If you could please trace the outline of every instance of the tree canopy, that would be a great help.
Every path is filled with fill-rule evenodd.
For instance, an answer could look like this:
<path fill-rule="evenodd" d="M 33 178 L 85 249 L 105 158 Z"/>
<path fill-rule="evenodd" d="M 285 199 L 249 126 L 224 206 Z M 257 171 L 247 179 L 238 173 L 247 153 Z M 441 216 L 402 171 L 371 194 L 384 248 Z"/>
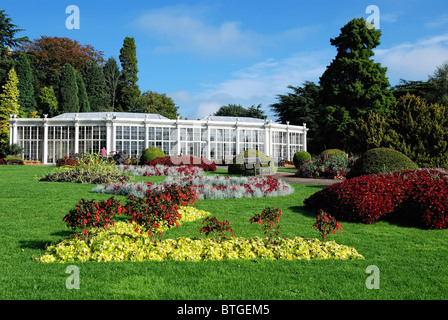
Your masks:
<path fill-rule="evenodd" d="M 136 112 L 147 113 L 152 113 L 161 115 L 170 119 L 175 119 L 179 116 L 178 112 L 178 108 L 175 104 L 172 98 L 166 96 L 166 94 L 161 94 L 151 91 L 145 91 L 140 97 L 135 100 L 134 109 L 132 110 Z"/>
<path fill-rule="evenodd" d="M 264 112 L 261 108 L 261 104 L 257 105 L 258 106 L 253 105 L 247 109 L 240 105 L 232 104 L 228 104 L 230 105 L 222 106 L 213 114 L 216 116 L 221 116 L 244 117 L 248 117 L 262 119 L 266 119 Z"/>

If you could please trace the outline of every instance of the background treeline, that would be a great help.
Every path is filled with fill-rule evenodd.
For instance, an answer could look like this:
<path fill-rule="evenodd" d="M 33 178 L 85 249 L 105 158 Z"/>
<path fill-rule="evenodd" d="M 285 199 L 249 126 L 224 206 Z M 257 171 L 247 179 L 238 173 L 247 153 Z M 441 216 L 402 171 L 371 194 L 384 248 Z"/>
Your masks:
<path fill-rule="evenodd" d="M 16 34 L 23 31 L 13 24 L 11 19 L 4 10 L 0 10 L 0 90 L 0 94 L 5 91 L 4 86 L 11 82 L 9 72 L 14 69 L 18 78 L 17 88 L 19 93 L 18 102 L 22 115 L 41 117 L 44 113 L 53 116 L 68 112 L 93 112 L 112 111 L 145 112 L 159 113 L 170 118 L 176 118 L 178 108 L 171 99 L 162 94 L 150 91 L 141 92 L 138 83 L 138 73 L 136 47 L 134 38 L 130 37 L 125 38 L 117 60 L 113 57 L 105 58 L 103 52 L 95 49 L 92 45 L 83 45 L 72 39 L 60 37 L 42 36 L 32 41 L 26 37 L 17 38 Z M 162 102 L 163 107 L 161 111 L 154 102 Z"/>

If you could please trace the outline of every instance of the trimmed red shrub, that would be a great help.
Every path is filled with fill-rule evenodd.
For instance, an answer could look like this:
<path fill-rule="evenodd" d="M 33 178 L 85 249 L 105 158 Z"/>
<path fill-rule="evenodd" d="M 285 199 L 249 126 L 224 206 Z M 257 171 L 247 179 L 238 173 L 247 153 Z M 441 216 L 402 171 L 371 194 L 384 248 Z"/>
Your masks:
<path fill-rule="evenodd" d="M 166 157 L 163 157 L 151 160 L 145 164 L 152 166 L 159 165 L 170 166 L 187 166 L 189 165 L 199 167 L 206 171 L 216 171 L 216 166 L 214 162 L 204 158 L 189 156 L 170 156 Z"/>
<path fill-rule="evenodd" d="M 401 171 L 390 174 L 359 176 L 327 187 L 304 200 L 305 206 L 317 213 L 321 209 L 341 220 L 371 224 L 383 220 L 393 219 L 407 223 L 412 223 L 419 227 L 429 229 L 444 229 L 448 227 L 448 215 L 445 210 L 448 206 L 448 172 L 432 169 L 431 170 Z"/>

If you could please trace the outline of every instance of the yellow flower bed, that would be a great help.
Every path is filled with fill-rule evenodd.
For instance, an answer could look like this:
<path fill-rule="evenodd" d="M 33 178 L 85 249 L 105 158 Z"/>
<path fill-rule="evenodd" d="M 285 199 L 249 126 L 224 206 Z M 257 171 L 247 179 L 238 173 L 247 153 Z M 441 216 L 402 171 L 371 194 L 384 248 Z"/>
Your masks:
<path fill-rule="evenodd" d="M 292 239 L 279 238 L 272 241 L 257 237 L 250 239 L 235 237 L 220 242 L 210 239 L 194 239 L 183 237 L 176 239 L 166 239 L 159 242 L 153 242 L 150 237 L 138 226 L 127 222 L 118 222 L 108 230 L 92 230 L 89 239 L 89 245 L 80 239 L 67 239 L 57 244 L 47 247 L 45 254 L 37 260 L 44 263 L 53 262 L 99 261 L 163 261 L 167 260 L 190 261 L 243 259 L 264 259 L 277 260 L 282 259 L 295 260 L 330 259 L 365 259 L 354 248 L 338 244 L 334 241 L 324 242 L 317 239 L 306 239 L 302 237 L 296 237 Z M 211 213 L 190 207 L 182 207 L 182 222 L 191 221 L 205 217 Z M 143 233 L 135 232 L 136 228 Z"/>

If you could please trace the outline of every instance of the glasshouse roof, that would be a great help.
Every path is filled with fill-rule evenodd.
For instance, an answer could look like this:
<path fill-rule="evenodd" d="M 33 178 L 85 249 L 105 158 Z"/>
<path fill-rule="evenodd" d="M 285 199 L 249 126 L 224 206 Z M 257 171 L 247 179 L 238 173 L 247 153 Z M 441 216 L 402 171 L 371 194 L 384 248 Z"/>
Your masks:
<path fill-rule="evenodd" d="M 207 120 L 211 121 L 224 122 L 236 122 L 237 120 L 242 123 L 263 123 L 266 121 L 263 119 L 254 118 L 246 117 L 240 117 L 222 116 L 208 116 L 201 119 L 201 120 L 205 121 Z"/>
<path fill-rule="evenodd" d="M 83 120 L 104 120 L 108 118 L 115 119 L 154 119 L 167 120 L 169 119 L 158 114 L 140 113 L 115 112 L 87 112 L 85 113 L 66 113 L 53 117 L 53 119 L 68 120 L 72 120 L 76 118 Z"/>

